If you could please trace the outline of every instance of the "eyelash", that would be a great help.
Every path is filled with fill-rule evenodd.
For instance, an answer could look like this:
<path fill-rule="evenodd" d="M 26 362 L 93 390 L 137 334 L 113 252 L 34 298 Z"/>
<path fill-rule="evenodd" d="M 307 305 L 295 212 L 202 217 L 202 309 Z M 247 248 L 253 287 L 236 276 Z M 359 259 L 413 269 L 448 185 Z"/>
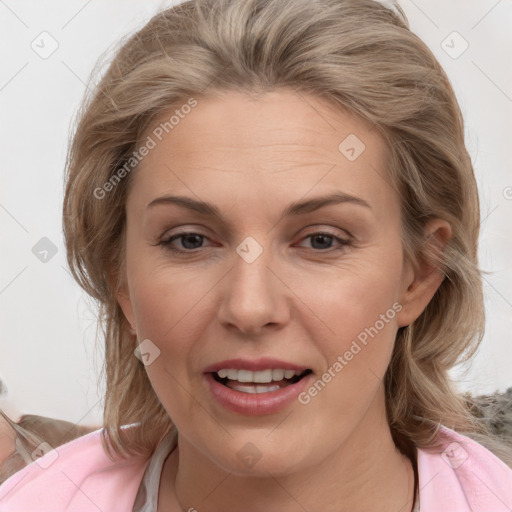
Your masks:
<path fill-rule="evenodd" d="M 193 235 L 197 236 L 203 239 L 207 239 L 206 235 L 190 231 L 185 231 L 171 236 L 170 238 L 161 241 L 155 245 L 163 246 L 164 249 L 172 252 L 178 254 L 194 253 L 203 248 L 201 247 L 193 249 L 178 249 L 171 245 L 173 241 Z M 339 243 L 340 247 L 336 248 L 320 249 L 313 249 L 314 252 L 323 253 L 328 253 L 334 251 L 340 251 L 353 244 L 350 240 L 336 236 L 328 232 L 320 231 L 309 234 L 302 239 L 303 240 L 321 235 L 331 238 Z"/>

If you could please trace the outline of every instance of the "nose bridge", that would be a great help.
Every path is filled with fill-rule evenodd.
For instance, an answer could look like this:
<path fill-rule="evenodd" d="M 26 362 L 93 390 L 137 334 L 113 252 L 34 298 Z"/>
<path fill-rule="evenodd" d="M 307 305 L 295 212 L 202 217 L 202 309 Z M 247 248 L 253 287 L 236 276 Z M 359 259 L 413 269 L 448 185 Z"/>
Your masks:
<path fill-rule="evenodd" d="M 279 282 L 271 269 L 274 258 L 269 247 L 263 247 L 263 237 L 259 237 L 262 243 L 258 242 L 255 237 L 249 236 L 238 245 L 233 260 L 233 268 L 226 286 L 219 310 L 219 318 L 221 322 L 235 325 L 243 332 L 255 331 L 270 323 L 276 324 L 286 321 L 286 306 L 282 289 L 280 290 Z"/>

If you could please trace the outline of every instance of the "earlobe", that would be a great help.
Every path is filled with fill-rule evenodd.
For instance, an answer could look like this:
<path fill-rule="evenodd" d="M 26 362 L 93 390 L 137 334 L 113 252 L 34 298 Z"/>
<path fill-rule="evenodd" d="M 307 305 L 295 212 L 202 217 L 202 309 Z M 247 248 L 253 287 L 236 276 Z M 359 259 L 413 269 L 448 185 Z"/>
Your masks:
<path fill-rule="evenodd" d="M 434 219 L 425 226 L 424 244 L 419 257 L 419 263 L 416 269 L 409 267 L 404 280 L 401 301 L 402 309 L 397 316 L 398 327 L 403 327 L 411 324 L 418 318 L 428 305 L 439 288 L 445 277 L 437 261 L 442 261 L 443 248 L 451 237 L 451 228 L 449 223 L 440 219 Z"/>

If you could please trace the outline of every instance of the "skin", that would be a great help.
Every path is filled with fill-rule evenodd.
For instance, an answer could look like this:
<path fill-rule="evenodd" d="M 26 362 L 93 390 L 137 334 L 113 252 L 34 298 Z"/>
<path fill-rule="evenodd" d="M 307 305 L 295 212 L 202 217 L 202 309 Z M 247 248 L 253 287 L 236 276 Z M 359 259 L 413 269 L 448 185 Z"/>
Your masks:
<path fill-rule="evenodd" d="M 127 201 L 126 285 L 117 297 L 139 340 L 150 339 L 162 352 L 146 369 L 154 389 L 179 431 L 178 448 L 165 461 L 159 493 L 159 511 L 196 509 L 200 512 L 323 511 L 404 511 L 412 509 L 413 475 L 412 462 L 395 448 L 386 419 L 383 380 L 399 327 L 410 324 L 423 311 L 443 279 L 440 273 L 424 264 L 415 270 L 402 259 L 400 199 L 386 177 L 386 145 L 376 129 L 318 98 L 279 88 L 256 99 L 237 91 L 198 98 L 198 104 L 144 159 L 134 173 Z M 282 412 L 261 416 L 246 416 L 225 410 L 212 397 L 203 379 L 205 366 L 234 357 L 253 359 L 266 356 L 310 367 L 318 379 L 367 327 L 371 326 L 396 302 L 401 309 L 307 406 L 295 401 Z M 329 205 L 317 211 L 280 219 L 283 209 L 292 202 L 329 194 L 336 190 L 364 199 L 370 207 L 349 203 Z M 145 208 L 152 200 L 166 194 L 181 195 L 213 203 L 221 211 L 224 221 L 168 204 Z M 337 148 L 349 134 L 356 134 L 367 147 L 352 163 Z M 264 251 L 253 263 L 246 263 L 235 250 L 248 235 L 254 238 Z M 435 219 L 424 230 L 442 245 L 450 237 L 450 226 Z M 180 256 L 159 243 L 182 230 L 204 235 L 204 239 L 175 239 L 171 246 L 189 252 Z M 249 468 L 236 455 L 249 442 L 255 444 L 262 458 Z M 342 246 L 335 240 L 308 236 L 322 231 L 352 242 Z M 166 113 L 142 137 L 171 115 Z"/>

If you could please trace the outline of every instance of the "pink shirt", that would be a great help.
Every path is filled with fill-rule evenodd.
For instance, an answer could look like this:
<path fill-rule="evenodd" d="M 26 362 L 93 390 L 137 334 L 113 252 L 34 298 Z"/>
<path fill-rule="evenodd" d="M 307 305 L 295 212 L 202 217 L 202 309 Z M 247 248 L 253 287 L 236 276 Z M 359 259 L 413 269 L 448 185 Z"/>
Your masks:
<path fill-rule="evenodd" d="M 156 512 L 159 478 L 163 463 L 168 454 L 175 448 L 177 438 L 175 430 L 163 439 L 151 458 L 135 457 L 116 463 L 112 462 L 103 450 L 100 438 L 100 429 L 51 451 L 10 477 L 0 488 L 0 512 Z M 512 470 L 493 454 L 480 444 L 445 427 L 440 427 L 446 436 L 442 451 L 438 454 L 418 449 L 417 454 L 419 482 L 419 511 L 424 512 L 512 512 Z"/>

